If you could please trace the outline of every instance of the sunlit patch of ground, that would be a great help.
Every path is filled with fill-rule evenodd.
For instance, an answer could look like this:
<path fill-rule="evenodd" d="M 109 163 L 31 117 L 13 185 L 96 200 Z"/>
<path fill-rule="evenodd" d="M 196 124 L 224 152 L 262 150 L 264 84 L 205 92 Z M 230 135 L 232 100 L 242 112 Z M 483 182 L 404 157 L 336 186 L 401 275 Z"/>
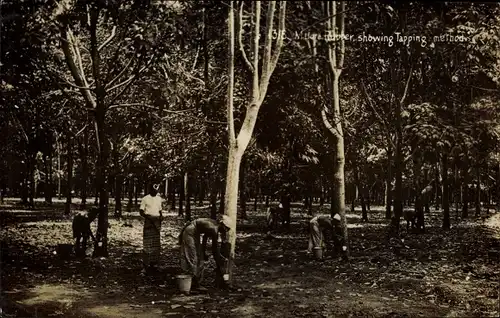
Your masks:
<path fill-rule="evenodd" d="M 87 291 L 81 286 L 76 286 L 61 284 L 42 284 L 30 289 L 28 295 L 31 295 L 26 299 L 19 302 L 26 305 L 39 305 L 43 304 L 47 302 L 58 302 L 70 306 L 74 303 L 88 297 L 93 295 Z"/>
<path fill-rule="evenodd" d="M 96 306 L 87 309 L 88 312 L 98 317 L 107 318 L 114 318 L 118 317 L 125 318 L 157 318 L 164 317 L 162 309 L 151 306 L 146 307 L 142 306 L 135 306 L 132 304 L 126 303 L 121 304 L 103 305 Z"/>

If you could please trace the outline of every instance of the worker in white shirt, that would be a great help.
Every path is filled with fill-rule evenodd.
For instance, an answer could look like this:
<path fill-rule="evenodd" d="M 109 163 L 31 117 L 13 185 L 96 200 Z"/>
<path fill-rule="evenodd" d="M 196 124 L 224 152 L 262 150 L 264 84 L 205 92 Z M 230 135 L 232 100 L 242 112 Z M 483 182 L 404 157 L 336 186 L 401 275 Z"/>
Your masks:
<path fill-rule="evenodd" d="M 147 273 L 150 273 L 156 270 L 156 267 L 159 261 L 161 249 L 160 235 L 161 229 L 161 223 L 163 218 L 162 211 L 162 199 L 160 195 L 158 195 L 159 184 L 152 184 L 149 194 L 142 198 L 140 208 L 140 215 L 144 217 L 143 240 L 143 247 L 144 265 Z"/>

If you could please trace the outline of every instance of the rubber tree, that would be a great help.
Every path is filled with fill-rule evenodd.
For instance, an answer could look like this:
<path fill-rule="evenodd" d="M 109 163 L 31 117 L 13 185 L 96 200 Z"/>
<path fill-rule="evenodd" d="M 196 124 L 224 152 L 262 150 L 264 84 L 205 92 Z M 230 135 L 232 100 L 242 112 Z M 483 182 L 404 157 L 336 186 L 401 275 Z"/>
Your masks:
<path fill-rule="evenodd" d="M 332 192 L 332 217 L 337 213 L 340 215 L 343 232 L 344 241 L 347 249 L 348 243 L 347 222 L 345 212 L 345 179 L 344 172 L 345 162 L 344 139 L 342 117 L 340 106 L 339 80 L 344 66 L 345 48 L 345 41 L 344 37 L 345 31 L 345 12 L 346 2 L 340 1 L 340 11 L 337 15 L 337 2 L 325 1 L 327 21 L 325 33 L 331 35 L 333 40 L 328 41 L 328 58 L 330 71 L 333 76 L 333 81 L 331 82 L 332 96 L 332 105 L 324 104 L 321 113 L 323 123 L 333 138 L 332 137 L 335 156 L 333 169 Z M 348 256 L 350 252 L 346 249 L 344 254 Z M 339 25 L 337 27 L 337 21 L 339 21 Z"/>
<path fill-rule="evenodd" d="M 399 237 L 400 219 L 403 213 L 403 186 L 402 177 L 405 166 L 405 161 L 403 157 L 403 118 L 402 113 L 406 101 L 413 70 L 413 66 L 410 62 L 407 80 L 402 82 L 403 77 L 398 77 L 394 49 L 391 52 L 392 57 L 391 58 L 390 71 L 393 90 L 392 94 L 393 98 L 392 99 L 395 104 L 395 108 L 394 121 L 396 142 L 395 146 L 394 163 L 395 188 L 394 199 L 394 215 L 391 221 L 391 225 L 389 229 L 389 235 L 393 237 Z M 400 29 L 402 33 L 407 31 L 407 9 L 403 5 L 399 9 Z M 402 51 L 406 54 L 403 54 L 407 61 L 409 60 L 409 53 Z M 404 89 L 401 91 L 401 83 L 404 83 Z"/>
<path fill-rule="evenodd" d="M 232 219 L 235 226 L 229 233 L 230 253 L 226 269 L 229 284 L 232 280 L 232 265 L 235 257 L 238 192 L 240 166 L 243 155 L 251 139 L 258 115 L 259 110 L 265 98 L 271 76 L 276 67 L 283 44 L 283 36 L 285 29 L 286 1 L 280 1 L 278 35 L 276 41 L 276 47 L 272 51 L 273 37 L 273 25 L 276 8 L 276 1 L 267 2 L 267 9 L 263 53 L 260 57 L 260 26 L 262 1 L 253 2 L 252 7 L 253 14 L 252 53 L 249 59 L 243 44 L 243 8 L 244 2 L 240 3 L 238 18 L 238 36 L 239 48 L 246 66 L 252 75 L 251 90 L 251 95 L 247 104 L 245 116 L 238 135 L 235 131 L 233 102 L 234 98 L 234 70 L 235 48 L 235 13 L 234 2 L 230 1 L 228 17 L 229 50 L 228 67 L 227 116 L 229 140 L 227 168 L 224 213 Z M 259 66 L 259 61 L 263 61 L 262 67 Z"/>
<path fill-rule="evenodd" d="M 64 79 L 67 84 L 79 91 L 85 102 L 85 106 L 92 118 L 97 143 L 96 188 L 98 193 L 100 210 L 94 250 L 94 256 L 107 256 L 108 207 L 109 203 L 109 191 L 108 168 L 111 154 L 107 126 L 107 116 L 112 109 L 128 106 L 124 104 L 115 104 L 124 93 L 152 63 L 154 57 L 144 58 L 145 51 L 137 52 L 123 67 L 118 63 L 110 64 L 111 68 L 104 72 L 104 51 L 114 48 L 113 56 L 118 57 L 124 43 L 123 41 L 116 43 L 117 31 L 117 25 L 113 26 L 112 30 L 106 30 L 102 23 L 108 11 L 105 4 L 94 2 L 86 7 L 88 39 L 89 48 L 84 49 L 79 36 L 73 32 L 73 10 L 81 10 L 79 6 L 72 7 L 71 4 L 64 2 L 59 3 L 54 15 L 59 32 L 59 40 L 65 61 L 73 79 L 74 84 Z M 99 36 L 102 31 L 107 32 L 104 39 Z M 85 52 L 88 52 L 87 59 L 83 58 Z M 86 60 L 90 60 L 89 64 L 85 65 Z M 89 68 L 91 74 L 86 74 Z"/>

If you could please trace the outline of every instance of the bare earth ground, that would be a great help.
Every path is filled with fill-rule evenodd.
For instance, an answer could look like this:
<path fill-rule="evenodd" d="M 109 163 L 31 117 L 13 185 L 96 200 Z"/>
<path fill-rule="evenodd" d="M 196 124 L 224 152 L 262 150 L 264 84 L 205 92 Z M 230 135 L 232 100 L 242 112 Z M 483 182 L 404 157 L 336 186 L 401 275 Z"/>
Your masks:
<path fill-rule="evenodd" d="M 208 291 L 184 296 L 179 294 L 173 277 L 178 273 L 177 237 L 183 220 L 174 214 L 168 215 L 162 227 L 162 267 L 160 273 L 152 277 L 141 275 L 142 223 L 138 213 L 126 214 L 122 220 L 110 219 L 109 240 L 110 258 L 93 258 L 62 260 L 54 252 L 58 243 L 72 243 L 71 219 L 63 216 L 61 203 L 50 208 L 39 205 L 35 211 L 29 211 L 9 200 L 0 209 L 2 227 L 0 231 L 1 249 L 1 306 L 0 317 L 152 317 L 445 317 L 500 317 L 499 285 L 500 281 L 500 214 L 475 221 L 453 223 L 453 228 L 447 232 L 440 230 L 441 211 L 434 211 L 427 217 L 426 234 L 406 233 L 406 225 L 402 226 L 403 242 L 387 241 L 383 207 L 372 207 L 368 223 L 361 223 L 358 211 L 348 215 L 352 253 L 349 265 L 331 257 L 322 262 L 314 261 L 305 251 L 307 244 L 307 215 L 303 214 L 300 207 L 294 209 L 291 230 L 280 230 L 271 237 L 267 236 L 263 229 L 264 220 L 263 211 L 249 211 L 250 220 L 238 224 L 237 258 L 235 271 L 237 291 L 229 293 L 209 289 L 213 284 L 213 270 L 206 271 Z M 207 210 L 197 209 L 194 216 L 207 216 Z"/>

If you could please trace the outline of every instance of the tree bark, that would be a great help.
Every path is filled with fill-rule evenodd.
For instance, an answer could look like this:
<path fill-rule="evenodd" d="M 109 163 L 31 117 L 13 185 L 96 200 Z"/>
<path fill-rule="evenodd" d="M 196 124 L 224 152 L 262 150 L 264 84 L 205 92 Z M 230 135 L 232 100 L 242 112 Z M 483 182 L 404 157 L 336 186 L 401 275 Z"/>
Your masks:
<path fill-rule="evenodd" d="M 239 184 L 240 190 L 240 202 L 241 218 L 244 220 L 248 219 L 247 218 L 246 203 L 247 203 L 246 184 L 246 160 L 242 159 L 240 175 L 240 186 Z"/>
<path fill-rule="evenodd" d="M 191 192 L 190 181 L 188 172 L 187 171 L 184 175 L 184 187 L 185 191 L 186 207 L 186 221 L 191 221 L 192 217 L 191 216 Z"/>
<path fill-rule="evenodd" d="M 220 214 L 224 214 L 225 208 L 225 192 L 224 183 L 220 182 L 222 183 L 219 183 L 220 192 L 219 190 L 220 196 L 220 201 L 218 213 Z"/>
<path fill-rule="evenodd" d="M 46 179 L 45 188 L 45 201 L 48 205 L 52 205 L 53 189 L 53 182 L 52 178 L 53 168 L 52 169 L 53 163 L 53 146 L 52 141 L 53 143 L 52 135 L 50 135 L 49 134 L 47 142 L 48 152 L 49 153 L 44 156 L 45 160 Z"/>
<path fill-rule="evenodd" d="M 138 207 L 138 202 L 139 188 L 140 182 L 139 178 L 134 178 L 134 206 Z M 175 207 L 174 208 L 175 210 Z"/>
<path fill-rule="evenodd" d="M 448 170 L 448 157 L 446 153 L 443 153 L 442 158 L 442 185 L 443 189 L 442 193 L 443 199 L 443 229 L 445 230 L 449 230 L 450 228 L 450 214 L 449 197 L 449 193 Z"/>
<path fill-rule="evenodd" d="M 234 147 L 230 147 L 229 157 L 227 169 L 226 183 L 226 187 L 224 199 L 225 203 L 225 214 L 229 216 L 234 222 L 235 227 L 229 232 L 229 241 L 231 245 L 231 249 L 230 256 L 226 271 L 229 276 L 229 282 L 232 282 L 232 271 L 235 254 L 236 234 L 237 205 L 239 172 L 241 160 L 241 156 Z"/>
<path fill-rule="evenodd" d="M 115 198 L 115 217 L 120 218 L 121 218 L 122 214 L 122 193 L 124 178 L 123 176 L 120 172 L 115 178 L 115 194 L 114 192 Z"/>
<path fill-rule="evenodd" d="M 84 137 L 82 150 L 82 156 L 81 160 L 82 164 L 81 187 L 81 209 L 86 209 L 86 208 L 88 181 L 88 131 L 86 128 L 84 131 Z"/>
<path fill-rule="evenodd" d="M 72 191 L 73 183 L 72 185 L 73 173 L 73 156 L 74 158 L 73 149 L 73 140 L 72 136 L 67 135 L 67 181 L 65 212 L 66 215 L 69 215 L 71 210 L 72 196 Z"/>
<path fill-rule="evenodd" d="M 61 200 L 62 196 L 61 189 L 61 180 L 62 176 L 61 163 L 61 145 L 60 136 L 58 135 L 57 139 L 56 137 L 57 155 L 58 173 L 57 172 L 58 178 L 58 200 Z"/>
<path fill-rule="evenodd" d="M 460 182 L 458 165 L 457 158 L 455 158 L 454 163 L 454 191 L 453 191 L 455 198 L 455 212 L 456 222 L 459 218 L 459 214 L 460 196 Z"/>
<path fill-rule="evenodd" d="M 436 164 L 435 174 L 436 186 L 434 187 L 435 193 L 435 209 L 438 210 L 440 209 L 439 190 L 440 187 L 437 185 L 439 178 L 439 171 L 438 167 L 439 163 Z"/>
<path fill-rule="evenodd" d="M 497 177 L 496 182 L 497 194 L 496 198 L 497 208 L 497 212 L 500 213 L 500 163 L 499 161 L 497 168 Z"/>
<path fill-rule="evenodd" d="M 178 215 L 181 217 L 185 216 L 184 215 L 184 210 L 185 192 L 185 182 L 184 177 L 182 174 L 180 178 L 181 180 L 180 184 L 179 199 L 179 208 Z"/>
<path fill-rule="evenodd" d="M 217 202 L 218 186 L 214 180 L 211 187 L 210 196 L 210 214 L 212 219 L 216 219 L 217 217 Z"/>
<path fill-rule="evenodd" d="M 127 212 L 132 212 L 133 201 L 134 191 L 134 178 L 133 176 L 129 176 L 128 181 L 128 197 L 127 208 Z"/>
<path fill-rule="evenodd" d="M 96 110 L 95 120 L 96 124 L 99 147 L 99 152 L 96 167 L 97 188 L 99 195 L 99 210 L 97 226 L 96 239 L 94 249 L 93 256 L 98 257 L 107 257 L 108 255 L 107 245 L 108 219 L 109 195 L 109 187 L 107 171 L 108 170 L 109 154 L 109 143 L 105 129 L 105 110 L 104 105 L 100 105 Z"/>
<path fill-rule="evenodd" d="M 363 186 L 361 185 L 359 186 L 360 192 L 360 196 L 362 215 L 362 221 L 368 222 L 367 209 L 366 202 L 364 192 L 365 190 Z"/>
<path fill-rule="evenodd" d="M 257 118 L 259 109 L 265 97 L 271 76 L 276 66 L 283 43 L 283 36 L 278 36 L 275 52 L 272 56 L 272 45 L 273 23 L 276 1 L 270 1 L 268 8 L 262 70 L 262 74 L 259 78 L 259 40 L 261 1 L 254 3 L 255 12 L 254 17 L 255 21 L 253 43 L 253 64 L 251 64 L 244 53 L 244 46 L 239 45 L 247 65 L 253 74 L 251 101 L 246 109 L 246 114 L 237 137 L 235 132 L 233 111 L 234 87 L 234 51 L 235 47 L 234 14 L 233 2 L 230 2 L 228 23 L 229 35 L 228 74 L 229 81 L 227 95 L 227 115 L 229 142 L 225 192 L 224 197 L 225 207 L 224 212 L 232 221 L 234 226 L 229 232 L 230 254 L 225 271 L 228 276 L 227 281 L 230 285 L 233 279 L 232 266 L 235 256 L 239 176 L 242 157 L 251 139 Z M 278 35 L 283 34 L 285 26 L 285 18 L 286 2 L 280 2 L 279 26 Z M 239 35 L 243 31 L 241 23 L 239 23 Z"/>
<path fill-rule="evenodd" d="M 331 213 L 332 217 L 338 213 L 341 218 L 341 225 L 343 230 L 344 248 L 344 255 L 347 259 L 349 254 L 348 245 L 348 241 L 347 222 L 345 212 L 345 189 L 344 168 L 345 164 L 344 143 L 344 139 L 340 106 L 339 79 L 343 68 L 345 49 L 345 41 L 343 37 L 345 29 L 345 25 L 344 21 L 345 17 L 345 1 L 340 1 L 340 12 L 338 18 L 337 13 L 336 2 L 325 2 L 327 19 L 326 28 L 326 32 L 336 38 L 338 28 L 340 38 L 339 42 L 340 47 L 337 53 L 337 41 L 329 42 L 328 53 L 329 68 L 334 77 L 330 87 L 333 100 L 329 108 L 326 104 L 322 109 L 321 114 L 324 126 L 329 132 L 333 142 L 332 147 L 334 151 L 334 157 L 332 185 L 332 200 Z M 332 125 L 327 117 L 327 113 L 331 113 L 334 124 Z M 339 20 L 339 26 L 337 26 L 337 19 Z"/>
<path fill-rule="evenodd" d="M 392 215 L 392 211 L 391 210 L 393 197 L 392 184 L 392 147 L 389 146 L 387 154 L 388 154 L 387 172 L 386 179 L 386 181 L 385 206 L 386 207 L 385 211 L 385 218 L 387 219 L 391 219 Z"/>
<path fill-rule="evenodd" d="M 480 185 L 481 179 L 481 171 L 480 166 L 478 163 L 476 166 L 476 184 L 475 203 L 475 216 L 478 217 L 480 216 L 481 212 L 481 189 Z"/>
<path fill-rule="evenodd" d="M 464 184 L 464 185 L 462 189 L 463 204 L 462 207 L 462 218 L 466 219 L 467 217 L 468 219 L 468 214 L 469 196 L 469 191 L 468 184 Z"/>
<path fill-rule="evenodd" d="M 172 211 L 175 211 L 176 207 L 176 188 L 177 190 L 176 183 L 176 178 L 174 178 L 173 177 L 172 182 L 170 189 L 170 195 L 169 193 L 170 199 L 170 203 Z"/>
<path fill-rule="evenodd" d="M 198 199 L 198 204 L 199 206 L 203 206 L 206 194 L 206 179 L 203 178 L 202 180 L 199 180 L 199 184 Z"/>

